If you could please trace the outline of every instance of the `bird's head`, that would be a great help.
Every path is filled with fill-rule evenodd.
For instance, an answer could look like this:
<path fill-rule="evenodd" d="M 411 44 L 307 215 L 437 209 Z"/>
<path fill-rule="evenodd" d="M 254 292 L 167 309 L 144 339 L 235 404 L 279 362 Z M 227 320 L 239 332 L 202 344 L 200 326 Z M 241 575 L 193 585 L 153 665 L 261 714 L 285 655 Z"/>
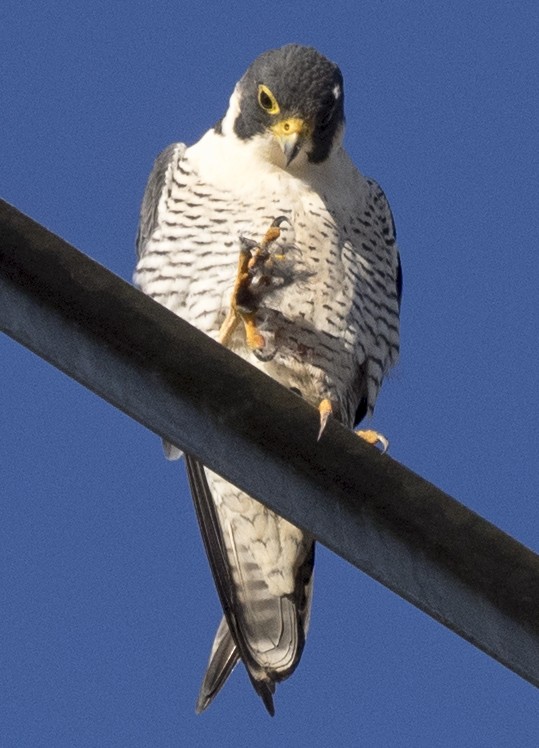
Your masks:
<path fill-rule="evenodd" d="M 344 122 L 344 103 L 342 74 L 337 66 L 312 48 L 298 45 L 288 45 L 281 48 L 265 52 L 253 62 L 237 85 L 231 103 L 234 133 L 240 140 L 257 142 L 269 160 L 284 168 L 301 161 L 301 155 L 311 163 L 319 163 L 327 159 L 332 149 L 340 140 Z"/>

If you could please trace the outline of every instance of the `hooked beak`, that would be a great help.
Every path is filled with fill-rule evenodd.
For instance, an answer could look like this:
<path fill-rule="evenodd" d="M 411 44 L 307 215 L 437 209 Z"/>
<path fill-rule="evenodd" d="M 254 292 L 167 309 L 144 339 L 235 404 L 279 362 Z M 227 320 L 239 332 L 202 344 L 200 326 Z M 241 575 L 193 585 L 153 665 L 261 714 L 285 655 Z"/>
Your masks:
<path fill-rule="evenodd" d="M 281 120 L 270 128 L 273 134 L 276 138 L 286 158 L 286 166 L 288 166 L 298 154 L 306 137 L 310 134 L 311 130 L 310 126 L 303 120 L 296 117 Z"/>

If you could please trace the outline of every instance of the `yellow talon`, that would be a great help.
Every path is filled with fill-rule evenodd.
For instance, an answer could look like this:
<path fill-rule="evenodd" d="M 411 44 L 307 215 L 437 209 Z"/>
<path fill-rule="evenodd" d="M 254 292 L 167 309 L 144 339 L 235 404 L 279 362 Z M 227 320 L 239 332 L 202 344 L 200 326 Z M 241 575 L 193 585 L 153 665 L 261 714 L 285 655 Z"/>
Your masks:
<path fill-rule="evenodd" d="M 373 446 L 380 446 L 382 454 L 386 453 L 389 447 L 389 442 L 387 438 L 378 432 L 373 430 L 357 430 L 354 433 Z M 331 401 L 325 397 L 320 403 L 318 407 L 320 415 L 320 427 L 317 440 L 320 440 L 329 418 L 333 413 L 333 407 Z"/>
<path fill-rule="evenodd" d="M 231 307 L 228 312 L 225 319 L 220 328 L 218 340 L 221 345 L 227 346 L 239 322 L 239 318 L 235 310 Z"/>
<path fill-rule="evenodd" d="M 318 409 L 320 414 L 320 428 L 318 434 L 317 440 L 320 440 L 329 418 L 333 411 L 333 408 L 330 400 L 326 398 L 319 403 Z"/>
<path fill-rule="evenodd" d="M 240 313 L 240 316 L 244 325 L 247 345 L 252 350 L 259 350 L 264 348 L 265 344 L 265 340 L 258 330 L 255 319 L 255 314 L 251 312 L 252 313 Z"/>
<path fill-rule="evenodd" d="M 380 444 L 382 448 L 382 454 L 386 453 L 389 447 L 389 442 L 386 437 L 379 433 L 373 430 L 355 430 L 356 435 L 360 437 L 370 444 L 374 446 Z"/>
<path fill-rule="evenodd" d="M 278 225 L 274 225 L 272 224 L 265 234 L 263 239 L 261 243 L 265 249 L 268 245 L 273 242 L 280 237 L 281 231 Z"/>
<path fill-rule="evenodd" d="M 222 325 L 219 332 L 219 342 L 223 345 L 227 346 L 241 319 L 244 325 L 247 345 L 251 350 L 262 351 L 265 346 L 265 337 L 258 331 L 253 301 L 249 300 L 251 283 L 259 267 L 269 266 L 271 262 L 268 249 L 269 245 L 278 239 L 281 233 L 280 224 L 287 219 L 283 215 L 274 220 L 259 244 L 246 239 L 242 239 L 236 277 L 231 297 L 230 308 Z M 285 256 L 279 254 L 279 258 Z"/>

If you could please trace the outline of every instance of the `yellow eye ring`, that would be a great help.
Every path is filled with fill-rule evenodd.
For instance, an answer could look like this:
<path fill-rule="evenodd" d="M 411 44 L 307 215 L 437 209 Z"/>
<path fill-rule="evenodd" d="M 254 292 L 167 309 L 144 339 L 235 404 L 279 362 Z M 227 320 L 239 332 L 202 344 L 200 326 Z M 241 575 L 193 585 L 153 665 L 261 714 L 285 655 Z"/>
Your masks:
<path fill-rule="evenodd" d="M 259 84 L 258 89 L 258 102 L 261 108 L 269 114 L 274 115 L 280 113 L 280 108 L 275 97 L 269 88 L 263 84 Z"/>

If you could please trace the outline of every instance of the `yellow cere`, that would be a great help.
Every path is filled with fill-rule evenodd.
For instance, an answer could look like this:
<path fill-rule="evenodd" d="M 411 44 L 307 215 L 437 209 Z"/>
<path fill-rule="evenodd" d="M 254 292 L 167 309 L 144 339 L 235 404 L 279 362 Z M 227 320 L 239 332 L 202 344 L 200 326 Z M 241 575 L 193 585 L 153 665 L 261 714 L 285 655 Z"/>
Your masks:
<path fill-rule="evenodd" d="M 292 117 L 281 121 L 280 121 L 271 127 L 272 132 L 278 137 L 285 138 L 296 134 L 303 136 L 309 135 L 311 131 L 311 128 L 308 123 L 301 119 L 296 117 Z"/>

